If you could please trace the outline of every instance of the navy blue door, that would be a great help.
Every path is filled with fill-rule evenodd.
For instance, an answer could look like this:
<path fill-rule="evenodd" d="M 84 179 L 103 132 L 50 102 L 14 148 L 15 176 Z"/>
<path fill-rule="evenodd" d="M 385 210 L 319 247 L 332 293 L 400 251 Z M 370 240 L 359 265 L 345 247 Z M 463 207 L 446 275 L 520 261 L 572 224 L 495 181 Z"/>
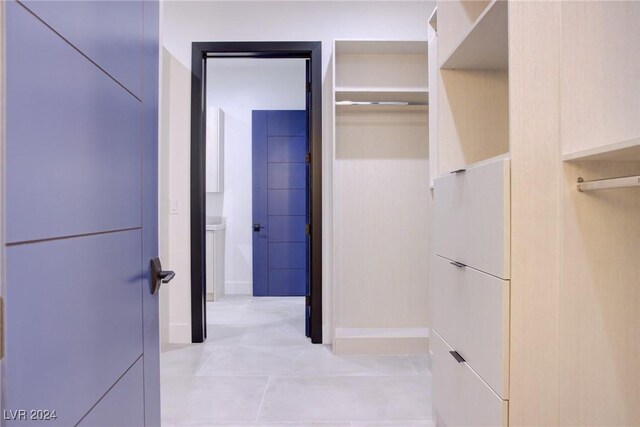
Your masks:
<path fill-rule="evenodd" d="M 47 2 L 26 0 L 6 2 L 6 158 L 4 204 L 7 228 L 2 238 L 5 252 L 5 354 L 2 361 L 3 425 L 96 426 L 156 426 L 160 424 L 158 316 L 158 295 L 151 295 L 149 285 L 149 261 L 157 255 L 157 143 L 158 4 L 154 1 L 83 1 Z"/>
<path fill-rule="evenodd" d="M 306 229 L 309 219 L 309 166 L 306 160 L 308 149 L 307 122 L 307 112 L 303 110 L 296 111 L 253 111 L 252 129 L 253 133 L 253 296 L 308 296 L 309 270 L 309 242 Z"/>

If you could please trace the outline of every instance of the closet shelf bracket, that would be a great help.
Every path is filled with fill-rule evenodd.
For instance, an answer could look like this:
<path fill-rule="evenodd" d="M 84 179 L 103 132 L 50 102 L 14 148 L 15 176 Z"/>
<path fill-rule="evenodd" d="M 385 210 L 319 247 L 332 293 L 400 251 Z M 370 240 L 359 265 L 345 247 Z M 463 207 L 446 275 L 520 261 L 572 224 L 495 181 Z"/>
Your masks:
<path fill-rule="evenodd" d="M 588 181 L 584 181 L 582 177 L 578 178 L 577 190 L 580 192 L 608 189 L 632 187 L 640 187 L 640 176 L 630 176 L 628 177 L 624 177 L 607 179 Z"/>

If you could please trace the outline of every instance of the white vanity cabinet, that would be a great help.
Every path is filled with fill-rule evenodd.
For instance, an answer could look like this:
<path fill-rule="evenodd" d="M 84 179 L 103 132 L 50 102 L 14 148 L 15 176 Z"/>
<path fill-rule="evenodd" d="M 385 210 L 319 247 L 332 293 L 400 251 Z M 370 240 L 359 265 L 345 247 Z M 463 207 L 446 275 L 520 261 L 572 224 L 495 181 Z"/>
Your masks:
<path fill-rule="evenodd" d="M 207 109 L 206 132 L 206 193 L 212 193 L 223 192 L 224 188 L 224 111 L 218 107 L 211 107 Z"/>

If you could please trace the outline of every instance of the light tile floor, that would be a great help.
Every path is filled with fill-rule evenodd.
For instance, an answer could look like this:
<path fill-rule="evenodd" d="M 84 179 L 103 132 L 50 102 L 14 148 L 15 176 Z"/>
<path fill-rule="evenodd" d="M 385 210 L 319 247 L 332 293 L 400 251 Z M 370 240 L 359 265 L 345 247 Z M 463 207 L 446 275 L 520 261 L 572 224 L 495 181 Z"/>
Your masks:
<path fill-rule="evenodd" d="M 193 426 L 383 427 L 433 426 L 431 419 L 431 378 L 426 355 L 372 356 L 334 356 L 328 346 L 311 344 L 304 335 L 303 298 L 254 298 L 246 296 L 227 296 L 223 300 L 207 304 L 208 336 L 206 343 L 198 345 L 172 345 L 161 353 L 162 396 L 162 418 L 164 427 Z"/>

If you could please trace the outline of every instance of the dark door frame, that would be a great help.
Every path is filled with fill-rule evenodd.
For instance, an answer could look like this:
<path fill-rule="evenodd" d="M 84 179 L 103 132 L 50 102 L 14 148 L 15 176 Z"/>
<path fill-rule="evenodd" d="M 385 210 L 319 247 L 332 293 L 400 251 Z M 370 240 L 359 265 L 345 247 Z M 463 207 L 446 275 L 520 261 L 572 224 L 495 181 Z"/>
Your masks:
<path fill-rule="evenodd" d="M 322 343 L 322 98 L 322 83 L 321 42 L 192 42 L 191 113 L 191 204 L 190 222 L 191 226 L 191 317 L 192 342 L 199 343 L 206 339 L 205 239 L 204 234 L 206 219 L 205 205 L 206 137 L 205 133 L 206 115 L 206 59 L 218 57 L 229 58 L 301 58 L 310 60 L 310 68 L 309 138 L 311 157 L 311 219 L 310 248 L 311 252 L 310 275 L 310 305 L 311 309 L 310 330 L 310 338 L 313 343 Z"/>

